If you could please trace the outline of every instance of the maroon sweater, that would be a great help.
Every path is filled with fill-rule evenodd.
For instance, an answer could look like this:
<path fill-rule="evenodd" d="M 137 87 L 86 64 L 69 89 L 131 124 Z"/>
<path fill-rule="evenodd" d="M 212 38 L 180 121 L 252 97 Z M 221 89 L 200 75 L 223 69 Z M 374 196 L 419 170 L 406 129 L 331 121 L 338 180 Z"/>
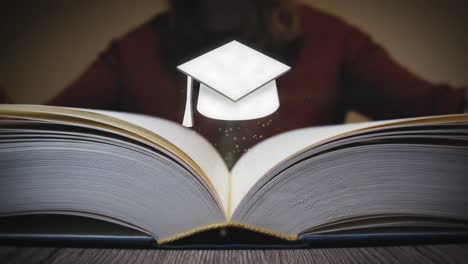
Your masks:
<path fill-rule="evenodd" d="M 342 123 L 347 110 L 356 110 L 374 119 L 384 119 L 416 116 L 445 114 L 462 112 L 464 101 L 464 90 L 453 91 L 450 87 L 433 85 L 413 75 L 392 59 L 383 48 L 375 43 L 365 34 L 336 18 L 308 7 L 300 7 L 303 35 L 303 45 L 297 57 L 291 65 L 292 70 L 278 80 L 280 107 L 276 113 L 261 119 L 238 122 L 229 122 L 210 119 L 194 112 L 194 129 L 211 141 L 228 160 L 234 160 L 243 152 L 255 143 L 279 133 L 294 129 L 312 126 Z M 182 121 L 185 103 L 185 90 L 186 80 L 184 75 L 166 67 L 161 63 L 160 36 L 160 26 L 154 20 L 139 27 L 112 43 L 82 75 L 48 104 L 55 105 L 118 110 L 153 115 L 178 122 Z"/>

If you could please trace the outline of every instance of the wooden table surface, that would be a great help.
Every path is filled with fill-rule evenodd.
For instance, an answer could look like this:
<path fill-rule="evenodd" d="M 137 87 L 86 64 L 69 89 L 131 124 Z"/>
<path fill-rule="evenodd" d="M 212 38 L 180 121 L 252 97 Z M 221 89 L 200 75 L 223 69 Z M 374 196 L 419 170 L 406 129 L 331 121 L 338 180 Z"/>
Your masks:
<path fill-rule="evenodd" d="M 445 245 L 398 246 L 384 247 L 336 248 L 300 249 L 294 250 L 145 250 L 123 249 L 91 249 L 69 248 L 41 248 L 19 247 L 0 247 L 0 263 L 105 263 L 468 263 L 468 244 L 450 244 Z"/>

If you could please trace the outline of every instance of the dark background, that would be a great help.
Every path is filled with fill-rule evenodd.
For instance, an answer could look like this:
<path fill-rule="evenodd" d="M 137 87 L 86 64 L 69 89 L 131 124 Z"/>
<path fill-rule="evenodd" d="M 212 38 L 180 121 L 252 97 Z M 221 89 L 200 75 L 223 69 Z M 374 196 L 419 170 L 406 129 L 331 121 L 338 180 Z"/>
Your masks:
<path fill-rule="evenodd" d="M 79 1 L 65 0 L 50 0 L 30 1 L 20 0 L 18 1 L 2 1 L 0 11 L 0 81 L 14 101 L 20 103 L 41 103 L 54 95 L 79 75 L 96 56 L 99 51 L 103 50 L 112 38 L 119 37 L 168 7 L 165 0 L 86 0 Z M 336 15 L 367 32 L 380 43 L 402 64 L 417 74 L 433 82 L 445 82 L 457 86 L 468 84 L 468 0 L 392 0 L 386 1 L 364 0 L 304 0 L 304 2 Z"/>

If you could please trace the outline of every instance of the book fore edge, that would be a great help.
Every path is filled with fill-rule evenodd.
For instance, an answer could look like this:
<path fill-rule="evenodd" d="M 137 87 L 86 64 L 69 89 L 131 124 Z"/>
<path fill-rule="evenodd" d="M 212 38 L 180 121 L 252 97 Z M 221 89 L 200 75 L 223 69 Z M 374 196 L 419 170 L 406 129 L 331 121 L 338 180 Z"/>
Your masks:
<path fill-rule="evenodd" d="M 103 114 L 90 111 L 86 111 L 86 109 L 63 107 L 40 105 L 18 104 L 0 104 L 0 117 L 13 118 L 22 118 L 34 120 L 58 122 L 70 125 L 82 126 L 112 133 L 121 132 L 125 135 L 137 138 L 148 144 L 157 146 L 170 153 L 179 159 L 201 176 L 203 180 L 208 186 L 214 195 L 221 209 L 227 218 L 229 218 L 228 214 L 229 210 L 223 206 L 219 194 L 208 176 L 194 160 L 178 147 L 163 137 L 145 128 L 121 119 Z"/>
<path fill-rule="evenodd" d="M 288 235 L 273 231 L 268 229 L 241 223 L 235 222 L 228 222 L 224 223 L 220 223 L 207 225 L 190 230 L 170 237 L 159 239 L 157 241 L 158 244 L 167 244 L 193 235 L 199 233 L 206 231 L 213 230 L 219 228 L 233 227 L 240 228 L 251 231 L 270 236 L 276 238 L 288 241 L 299 241 L 299 237 L 296 235 Z"/>

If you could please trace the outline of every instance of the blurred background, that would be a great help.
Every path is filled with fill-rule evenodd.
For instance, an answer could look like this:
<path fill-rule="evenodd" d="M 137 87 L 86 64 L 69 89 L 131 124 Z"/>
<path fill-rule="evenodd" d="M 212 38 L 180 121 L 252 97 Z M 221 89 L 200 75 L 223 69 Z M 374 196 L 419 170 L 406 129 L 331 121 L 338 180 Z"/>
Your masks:
<path fill-rule="evenodd" d="M 83 0 L 79 1 L 63 0 L 49 0 L 33 1 L 17 0 L 1 6 L 0 13 L 0 81 L 6 89 L 10 97 L 17 103 L 41 103 L 52 97 L 79 75 L 109 42 L 148 20 L 153 16 L 167 9 L 166 0 Z M 376 41 L 384 46 L 396 60 L 423 78 L 436 83 L 449 83 L 455 86 L 467 85 L 468 78 L 468 0 L 392 0 L 386 1 L 364 0 L 303 0 L 302 2 L 333 14 L 369 33 Z M 348 118 L 348 122 L 359 121 L 365 118 L 353 112 Z"/>

